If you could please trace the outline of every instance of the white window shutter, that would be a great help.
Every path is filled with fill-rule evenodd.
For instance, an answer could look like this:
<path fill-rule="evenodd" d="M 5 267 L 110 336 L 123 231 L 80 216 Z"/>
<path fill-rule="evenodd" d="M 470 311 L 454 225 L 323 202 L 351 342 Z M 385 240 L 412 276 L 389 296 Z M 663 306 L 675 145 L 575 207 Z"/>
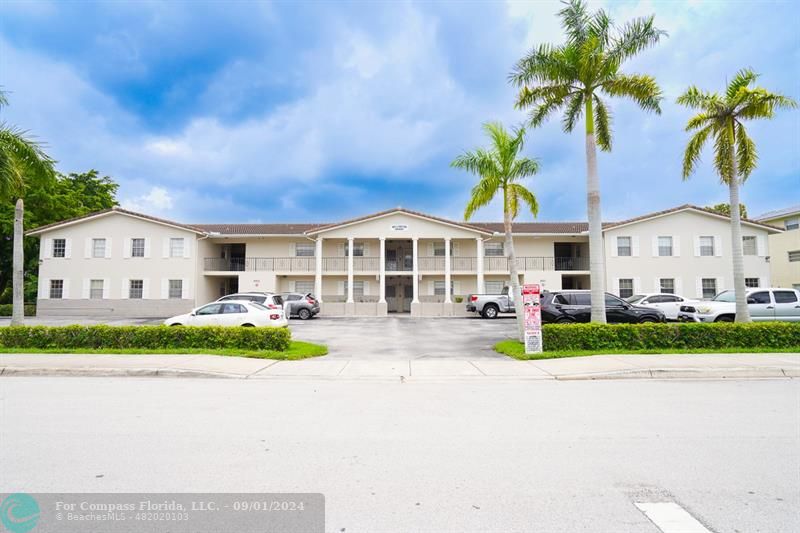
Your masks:
<path fill-rule="evenodd" d="M 46 238 L 40 239 L 40 259 L 50 258 L 52 253 L 52 239 Z"/>
<path fill-rule="evenodd" d="M 714 241 L 714 250 L 715 256 L 720 257 L 722 256 L 722 241 L 721 236 L 716 235 L 713 237 Z"/>
<path fill-rule="evenodd" d="M 339 243 L 338 246 L 338 255 L 341 257 L 346 257 L 346 251 L 345 247 L 346 247 L 345 243 Z"/>
<path fill-rule="evenodd" d="M 112 256 L 112 246 L 113 246 L 111 237 L 106 237 L 105 256 L 105 258 L 111 258 Z"/>
<path fill-rule="evenodd" d="M 370 284 L 368 280 L 364 280 L 363 283 L 363 294 L 364 296 L 368 296 L 370 293 Z"/>
<path fill-rule="evenodd" d="M 103 299 L 107 299 L 109 298 L 110 286 L 110 279 L 108 278 L 104 278 L 103 281 L 103 291 L 102 295 Z"/>
<path fill-rule="evenodd" d="M 70 296 L 69 285 L 70 285 L 69 281 L 71 281 L 67 278 L 63 278 L 63 286 L 62 299 L 68 299 Z"/>
<path fill-rule="evenodd" d="M 166 237 L 162 239 L 162 257 L 165 258 L 169 258 L 170 254 L 170 237 Z"/>
<path fill-rule="evenodd" d="M 700 300 L 703 296 L 702 285 L 702 278 L 697 276 L 696 281 L 696 288 L 695 286 L 696 292 L 696 298 Z"/>
<path fill-rule="evenodd" d="M 680 252 L 680 236 L 676 235 L 674 235 L 673 237 L 672 235 L 673 247 L 673 256 L 678 257 L 680 257 L 681 253 Z"/>
<path fill-rule="evenodd" d="M 613 278 L 613 288 L 614 294 L 619 295 L 620 288 L 619 287 L 619 279 L 621 278 Z"/>
<path fill-rule="evenodd" d="M 695 257 L 700 257 L 700 240 L 699 236 L 695 236 L 694 239 L 694 253 Z"/>
<path fill-rule="evenodd" d="M 657 277 L 655 279 L 654 277 L 654 282 L 653 286 L 654 290 L 651 292 L 660 293 L 661 291 L 661 278 Z"/>
<path fill-rule="evenodd" d="M 49 299 L 49 294 L 50 278 L 39 278 L 38 283 L 38 298 L 43 299 Z"/>
<path fill-rule="evenodd" d="M 72 250 L 72 239 L 66 238 L 65 241 L 65 252 L 64 257 L 68 259 L 71 258 Z"/>
<path fill-rule="evenodd" d="M 652 239 L 652 256 L 654 257 L 659 257 L 658 240 L 659 240 L 658 236 L 653 236 Z"/>
<path fill-rule="evenodd" d="M 760 235 L 756 237 L 757 251 L 757 256 L 763 257 L 767 255 L 766 244 L 766 239 L 764 235 Z"/>
<path fill-rule="evenodd" d="M 128 299 L 129 297 L 129 287 L 130 283 L 128 278 L 123 278 L 121 282 L 121 299 Z"/>
<path fill-rule="evenodd" d="M 82 292 L 82 299 L 89 299 L 90 295 L 90 283 L 91 283 L 90 279 L 86 278 L 83 279 Z"/>
<path fill-rule="evenodd" d="M 297 243 L 293 242 L 289 242 L 289 256 L 294 258 L 297 254 Z"/>
<path fill-rule="evenodd" d="M 91 238 L 86 238 L 85 240 L 84 253 L 84 258 L 88 259 L 92 257 L 92 251 L 93 239 Z"/>
<path fill-rule="evenodd" d="M 764 288 L 770 287 L 770 278 L 768 277 L 760 277 L 759 280 L 759 287 Z"/>
<path fill-rule="evenodd" d="M 151 254 L 151 239 L 149 238 L 144 238 L 144 258 L 149 258 L 151 257 L 150 252 Z"/>
<path fill-rule="evenodd" d="M 368 256 L 371 254 L 369 252 L 370 250 L 369 242 L 363 242 L 363 256 L 367 257 Z"/>
<path fill-rule="evenodd" d="M 683 294 L 682 279 L 679 277 L 675 277 L 674 280 L 675 294 L 683 296 Z"/>
<path fill-rule="evenodd" d="M 635 257 L 639 257 L 639 237 L 634 235 L 631 239 L 632 245 L 632 256 Z"/>
<path fill-rule="evenodd" d="M 126 258 L 130 258 L 131 256 L 131 239 L 127 237 L 125 239 L 124 237 L 123 252 L 123 257 Z"/>
<path fill-rule="evenodd" d="M 163 278 L 161 280 L 161 294 L 160 298 L 163 299 L 168 299 L 169 297 L 169 279 Z"/>
<path fill-rule="evenodd" d="M 633 280 L 633 290 L 634 294 L 638 294 L 641 293 L 641 281 L 639 277 L 634 277 Z"/>
<path fill-rule="evenodd" d="M 716 280 L 716 289 L 718 293 L 725 289 L 724 282 L 724 278 L 722 277 L 717 277 Z"/>
<path fill-rule="evenodd" d="M 143 285 L 142 294 L 142 299 L 149 299 L 150 297 L 150 282 L 149 278 L 143 278 L 142 281 L 142 287 Z"/>
<path fill-rule="evenodd" d="M 451 241 L 451 255 L 456 256 L 460 256 L 460 252 L 459 243 L 455 241 Z"/>
<path fill-rule="evenodd" d="M 345 283 L 345 281 L 339 281 L 338 284 L 338 293 L 343 296 L 346 296 Z M 342 247 L 345 245 L 341 245 Z"/>
<path fill-rule="evenodd" d="M 435 244 L 434 242 L 430 242 L 428 245 L 428 249 L 429 251 L 428 255 L 432 258 L 435 254 Z"/>
<path fill-rule="evenodd" d="M 192 247 L 194 243 L 194 239 L 184 238 L 183 257 L 186 258 L 190 258 L 192 255 Z"/>
<path fill-rule="evenodd" d="M 618 255 L 618 248 L 619 244 L 618 241 L 619 237 L 617 237 L 613 240 L 611 250 L 611 256 L 613 257 L 617 257 Z"/>
<path fill-rule="evenodd" d="M 190 282 L 191 284 L 191 280 L 187 278 L 182 278 L 182 299 L 188 299 L 192 298 L 192 292 Z"/>

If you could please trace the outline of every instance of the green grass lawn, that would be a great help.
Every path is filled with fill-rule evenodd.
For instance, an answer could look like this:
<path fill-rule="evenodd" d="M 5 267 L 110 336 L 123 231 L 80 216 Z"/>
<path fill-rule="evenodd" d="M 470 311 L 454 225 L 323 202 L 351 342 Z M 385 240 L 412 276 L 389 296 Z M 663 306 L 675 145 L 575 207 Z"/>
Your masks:
<path fill-rule="evenodd" d="M 1 353 L 44 353 L 73 354 L 122 354 L 139 355 L 162 354 L 202 354 L 283 360 L 297 360 L 325 355 L 329 352 L 327 346 L 301 341 L 290 341 L 289 349 L 285 351 L 275 351 L 271 350 L 255 351 L 228 349 L 163 349 L 153 350 L 131 349 L 91 349 L 87 348 L 73 349 L 64 349 L 54 348 L 50 349 L 14 348 L 0 348 Z"/>
<path fill-rule="evenodd" d="M 763 348 L 736 348 L 714 349 L 665 349 L 643 350 L 622 350 L 618 349 L 608 350 L 578 350 L 556 351 L 544 351 L 543 353 L 526 355 L 523 343 L 512 339 L 508 339 L 495 344 L 494 349 L 500 353 L 521 360 L 533 360 L 611 354 L 691 354 L 714 353 L 800 353 L 800 347 L 775 349 Z"/>

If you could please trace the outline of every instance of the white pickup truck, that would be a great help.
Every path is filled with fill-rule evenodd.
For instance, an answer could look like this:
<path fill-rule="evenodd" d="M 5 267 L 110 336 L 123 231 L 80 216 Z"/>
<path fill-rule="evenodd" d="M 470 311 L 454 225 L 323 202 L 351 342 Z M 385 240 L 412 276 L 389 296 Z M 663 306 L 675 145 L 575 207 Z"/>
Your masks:
<path fill-rule="evenodd" d="M 513 298 L 509 294 L 509 287 L 505 285 L 500 295 L 478 294 L 472 294 L 468 295 L 466 303 L 466 308 L 468 312 L 477 312 L 484 318 L 494 319 L 501 313 L 515 313 Z"/>
<path fill-rule="evenodd" d="M 746 291 L 749 312 L 753 321 L 791 321 L 800 322 L 800 291 L 794 289 L 778 288 L 751 288 Z M 731 322 L 735 320 L 735 295 L 733 290 L 727 290 L 718 294 L 711 300 L 698 302 L 681 306 L 678 316 L 679 321 L 698 322 Z"/>

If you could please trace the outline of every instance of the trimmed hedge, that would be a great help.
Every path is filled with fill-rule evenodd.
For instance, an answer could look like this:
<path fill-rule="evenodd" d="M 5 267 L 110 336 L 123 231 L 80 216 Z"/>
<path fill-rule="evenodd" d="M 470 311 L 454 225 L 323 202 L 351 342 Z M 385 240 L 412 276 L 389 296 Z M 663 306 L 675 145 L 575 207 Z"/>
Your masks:
<path fill-rule="evenodd" d="M 8 317 L 12 316 L 12 304 L 0 304 L 0 317 Z M 32 304 L 24 304 L 24 316 L 36 316 L 36 305 Z"/>
<path fill-rule="evenodd" d="M 701 349 L 749 348 L 795 348 L 800 346 L 800 322 L 761 322 L 759 323 L 713 323 L 709 324 L 693 323 L 658 324 L 548 324 L 543 326 L 543 344 L 545 351 L 598 350 Z"/>
<path fill-rule="evenodd" d="M 95 325 L 91 326 L 71 325 L 54 327 L 48 326 L 12 326 L 0 328 L 0 352 L 3 347 L 9 348 L 60 349 L 140 349 L 147 350 L 170 349 L 233 349 L 259 351 L 265 350 L 284 351 L 289 347 L 291 334 L 288 328 L 259 327 L 221 327 L 115 326 Z"/>

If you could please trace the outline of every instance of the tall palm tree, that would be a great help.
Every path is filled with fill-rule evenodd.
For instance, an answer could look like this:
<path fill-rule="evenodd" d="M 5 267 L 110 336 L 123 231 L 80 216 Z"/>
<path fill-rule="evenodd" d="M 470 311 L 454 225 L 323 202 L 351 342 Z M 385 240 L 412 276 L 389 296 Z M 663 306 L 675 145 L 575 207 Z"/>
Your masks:
<path fill-rule="evenodd" d="M 772 93 L 761 87 L 750 87 L 759 76 L 750 69 L 741 69 L 728 84 L 723 95 L 703 91 L 694 86 L 689 87 L 676 101 L 680 104 L 700 112 L 687 122 L 686 131 L 693 132 L 685 150 L 683 160 L 683 179 L 688 179 L 698 164 L 703 147 L 711 136 L 714 140 L 714 167 L 721 180 L 729 188 L 734 287 L 736 302 L 736 322 L 751 322 L 745 294 L 746 290 L 744 277 L 739 188 L 747 179 L 756 167 L 757 153 L 755 144 L 746 131 L 744 121 L 758 119 L 771 119 L 776 109 L 797 107 L 797 103 L 790 98 L 776 93 Z"/>
<path fill-rule="evenodd" d="M 491 147 L 467 152 L 459 156 L 451 163 L 452 167 L 463 169 L 481 178 L 472 190 L 470 199 L 465 209 L 464 219 L 469 220 L 478 209 L 487 205 L 500 193 L 503 199 L 504 228 L 505 238 L 505 252 L 509 262 L 510 278 L 517 321 L 519 339 L 524 341 L 524 320 L 518 268 L 513 242 L 512 229 L 512 222 L 519 214 L 520 206 L 523 202 L 534 216 L 538 215 L 538 202 L 534 194 L 519 182 L 523 179 L 535 175 L 539 167 L 537 160 L 518 157 L 524 145 L 525 128 L 514 128 L 510 133 L 497 121 L 484 124 L 483 129 L 491 140 Z"/>
<path fill-rule="evenodd" d="M 8 201 L 16 197 L 16 203 L 14 223 L 13 260 L 13 300 L 12 325 L 21 325 L 24 320 L 24 288 L 23 269 L 24 261 L 23 246 L 24 186 L 27 179 L 46 179 L 54 175 L 54 162 L 44 151 L 40 144 L 26 137 L 26 132 L 0 121 L 0 201 Z M 8 104 L 6 93 L 0 89 L 0 109 Z"/>
<path fill-rule="evenodd" d="M 530 122 L 534 127 L 542 124 L 553 112 L 564 109 L 562 124 L 565 132 L 571 132 L 585 113 L 585 143 L 587 170 L 587 207 L 589 226 L 592 322 L 606 322 L 604 296 L 605 276 L 599 182 L 596 149 L 597 144 L 603 151 L 610 151 L 612 146 L 611 115 L 602 96 L 630 98 L 644 110 L 660 113 L 661 90 L 652 76 L 637 74 L 623 74 L 620 69 L 624 61 L 658 42 L 666 33 L 655 28 L 653 16 L 635 19 L 618 28 L 602 9 L 590 15 L 583 0 L 570 0 L 559 13 L 567 41 L 562 45 L 540 44 L 517 63 L 509 78 L 520 90 L 516 103 L 517 108 L 531 108 Z"/>

